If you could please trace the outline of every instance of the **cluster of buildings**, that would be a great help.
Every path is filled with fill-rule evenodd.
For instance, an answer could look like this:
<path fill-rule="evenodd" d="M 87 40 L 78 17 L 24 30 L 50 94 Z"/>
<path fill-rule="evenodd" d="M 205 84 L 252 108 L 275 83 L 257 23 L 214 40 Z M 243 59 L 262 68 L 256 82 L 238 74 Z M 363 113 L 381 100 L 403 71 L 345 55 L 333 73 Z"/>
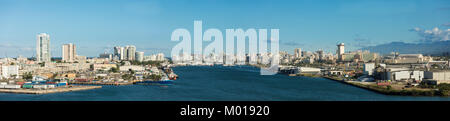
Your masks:
<path fill-rule="evenodd" d="M 37 34 L 36 49 L 36 56 L 35 60 L 31 58 L 20 57 L 14 58 L 0 58 L 0 80 L 31 80 L 29 79 L 24 79 L 24 75 L 30 75 L 33 80 L 43 80 L 52 78 L 61 79 L 74 79 L 84 75 L 96 77 L 96 74 L 107 72 L 114 68 L 119 72 L 127 72 L 131 70 L 141 73 L 150 71 L 154 74 L 160 74 L 157 66 L 149 66 L 133 65 L 129 62 L 136 61 L 142 62 L 145 61 L 154 61 L 163 62 L 163 65 L 168 65 L 167 60 L 162 53 L 146 56 L 145 57 L 144 52 L 136 51 L 136 47 L 132 45 L 123 47 L 118 46 L 113 48 L 115 53 L 111 54 L 105 53 L 99 55 L 99 57 L 90 57 L 82 56 L 77 54 L 77 46 L 72 43 L 62 45 L 62 51 L 61 60 L 51 57 L 50 35 L 43 33 Z M 117 75 L 123 75 L 122 73 Z"/>
<path fill-rule="evenodd" d="M 321 49 L 315 52 L 301 51 L 301 48 L 294 49 L 294 54 L 290 55 L 285 52 L 280 52 L 280 73 L 284 73 L 294 75 L 299 74 L 330 75 L 348 77 L 358 77 L 358 81 L 372 82 L 381 81 L 390 81 L 412 83 L 419 83 L 423 82 L 434 85 L 442 83 L 450 83 L 450 67 L 448 59 L 442 59 L 438 57 L 426 56 L 422 54 L 401 54 L 397 52 L 381 56 L 376 53 L 372 53 L 368 51 L 359 50 L 346 52 L 344 42 L 337 45 L 336 55 L 329 53 L 325 55 Z"/>

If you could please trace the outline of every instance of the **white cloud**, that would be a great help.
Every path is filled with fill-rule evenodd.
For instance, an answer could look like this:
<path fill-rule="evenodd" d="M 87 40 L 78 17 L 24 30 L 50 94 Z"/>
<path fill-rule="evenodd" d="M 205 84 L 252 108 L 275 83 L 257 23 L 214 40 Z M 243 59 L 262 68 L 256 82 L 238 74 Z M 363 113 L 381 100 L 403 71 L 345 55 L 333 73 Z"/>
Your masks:
<path fill-rule="evenodd" d="M 417 28 L 410 29 L 410 31 L 417 32 L 418 34 L 421 38 L 420 40 L 424 42 L 442 41 L 446 41 L 449 40 L 450 33 L 450 29 L 443 29 L 443 30 L 436 27 L 431 30 L 427 30 L 416 27 Z"/>

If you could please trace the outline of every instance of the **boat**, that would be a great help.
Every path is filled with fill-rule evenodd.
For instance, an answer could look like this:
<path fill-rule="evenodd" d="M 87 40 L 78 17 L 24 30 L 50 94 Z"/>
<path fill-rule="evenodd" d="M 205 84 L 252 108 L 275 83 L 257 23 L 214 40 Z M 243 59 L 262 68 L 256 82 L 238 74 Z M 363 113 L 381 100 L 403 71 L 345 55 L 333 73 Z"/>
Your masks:
<path fill-rule="evenodd" d="M 153 80 L 146 80 L 138 82 L 135 82 L 135 84 L 150 84 L 150 85 L 154 84 L 159 85 L 157 84 L 162 85 L 169 85 L 173 84 L 173 80 L 171 80 L 166 76 L 162 76 L 164 77 L 160 80 L 155 80 L 157 81 Z"/>

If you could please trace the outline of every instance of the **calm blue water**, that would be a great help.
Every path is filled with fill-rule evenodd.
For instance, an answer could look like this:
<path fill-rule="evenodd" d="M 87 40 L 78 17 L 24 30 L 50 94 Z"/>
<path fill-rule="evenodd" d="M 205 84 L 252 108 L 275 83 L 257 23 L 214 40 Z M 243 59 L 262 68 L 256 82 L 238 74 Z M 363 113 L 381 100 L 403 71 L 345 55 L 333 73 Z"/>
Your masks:
<path fill-rule="evenodd" d="M 36 95 L 22 94 L 0 93 L 0 100 L 15 101 L 292 101 L 377 101 L 400 100 L 450 100 L 450 98 L 444 97 L 423 97 L 389 96 L 376 93 L 348 85 L 342 84 L 331 80 L 320 78 L 294 77 L 290 77 L 285 75 L 263 76 L 259 75 L 259 69 L 247 66 L 231 67 L 216 66 L 212 67 L 206 66 L 191 66 L 189 67 L 177 67 L 172 69 L 181 77 L 175 81 L 173 85 L 166 87 L 151 85 L 104 86 L 100 89 L 61 93 Z"/>

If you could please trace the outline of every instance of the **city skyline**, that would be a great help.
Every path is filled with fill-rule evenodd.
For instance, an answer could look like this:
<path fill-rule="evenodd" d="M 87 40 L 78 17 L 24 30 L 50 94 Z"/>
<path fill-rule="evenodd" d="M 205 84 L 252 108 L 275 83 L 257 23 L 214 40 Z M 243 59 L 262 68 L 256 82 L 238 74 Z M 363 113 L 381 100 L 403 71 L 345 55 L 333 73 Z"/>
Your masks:
<path fill-rule="evenodd" d="M 120 1 L 102 2 L 85 1 L 77 3 L 71 3 L 74 1 L 52 1 L 47 0 L 42 2 L 32 1 L 0 1 L 0 14 L 4 19 L 0 20 L 0 52 L 0 57 L 16 57 L 20 55 L 27 57 L 36 57 L 34 38 L 38 33 L 47 33 L 52 36 L 51 41 L 51 56 L 60 58 L 62 44 L 71 43 L 77 45 L 77 53 L 90 57 L 94 57 L 103 52 L 113 53 L 113 47 L 120 45 L 140 45 L 136 48 L 147 54 L 163 53 L 168 56 L 172 47 L 178 43 L 170 41 L 170 34 L 176 28 L 183 28 L 192 29 L 192 20 L 204 20 L 204 28 L 216 27 L 221 30 L 239 27 L 245 29 L 249 27 L 280 28 L 280 50 L 292 53 L 295 48 L 301 48 L 305 51 L 315 51 L 321 49 L 328 53 L 334 53 L 336 43 L 346 43 L 346 50 L 356 50 L 360 47 L 400 41 L 414 43 L 426 41 L 443 41 L 448 40 L 448 31 L 450 10 L 448 6 L 449 1 L 441 0 L 435 0 L 431 3 L 427 0 L 403 1 L 330 1 L 326 2 L 316 1 L 296 1 L 295 4 L 284 1 L 272 1 L 262 0 L 257 2 L 251 1 L 176 1 L 136 1 L 124 3 Z M 433 32 L 429 36 L 422 33 Z M 436 33 L 434 27 L 438 27 Z"/>

